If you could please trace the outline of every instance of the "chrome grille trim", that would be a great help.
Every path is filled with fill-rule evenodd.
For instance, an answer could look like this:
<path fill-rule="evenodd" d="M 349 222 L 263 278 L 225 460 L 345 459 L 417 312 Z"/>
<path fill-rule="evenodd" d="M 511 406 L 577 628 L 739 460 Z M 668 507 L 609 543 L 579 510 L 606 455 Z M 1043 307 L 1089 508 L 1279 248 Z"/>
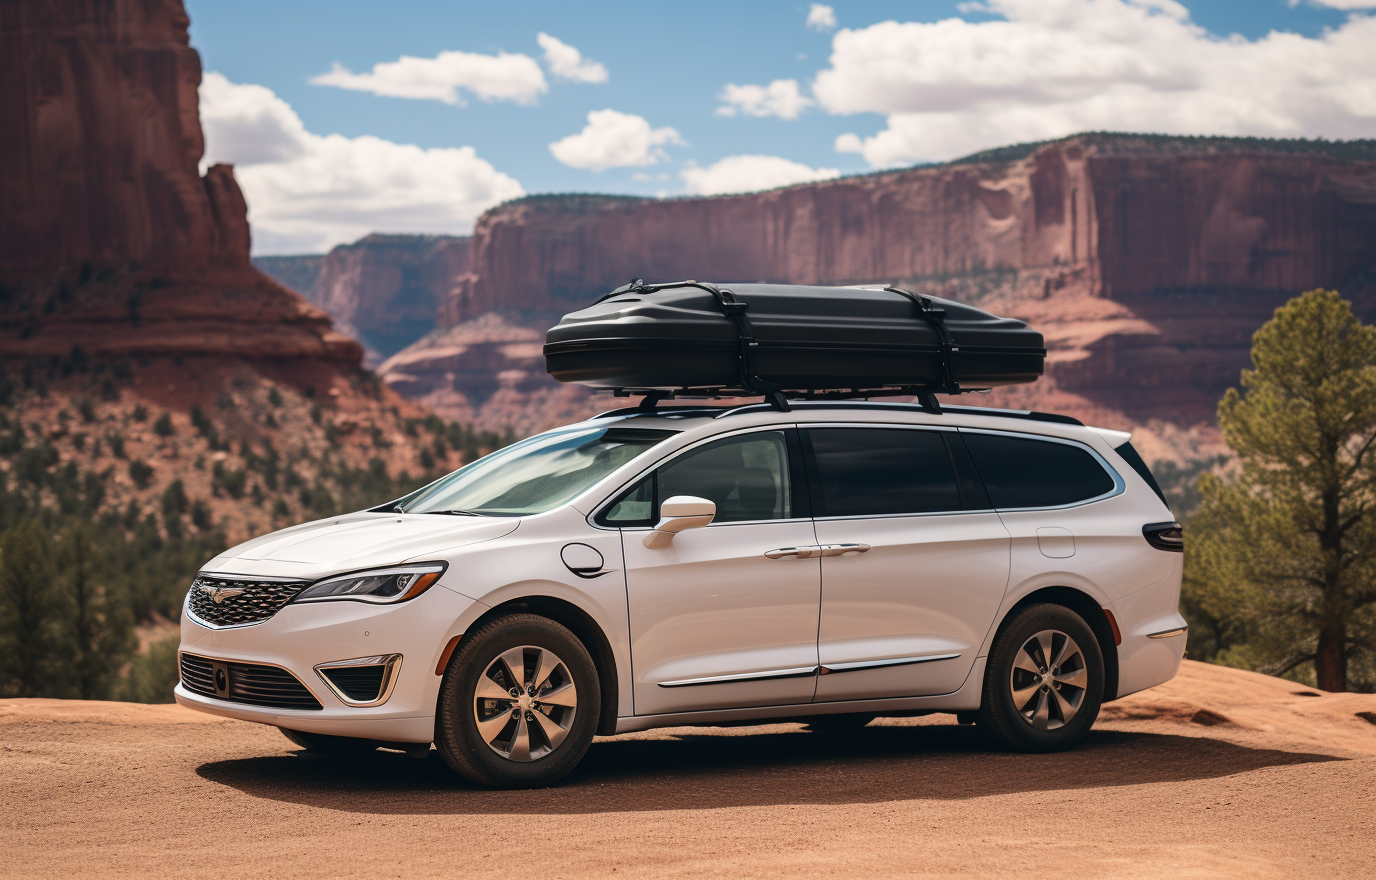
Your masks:
<path fill-rule="evenodd" d="M 240 576 L 199 574 L 192 583 L 186 605 L 187 614 L 197 623 L 215 629 L 254 625 L 269 619 L 310 584 L 307 580 L 262 579 Z M 215 601 L 214 595 L 220 595 L 220 601 Z"/>

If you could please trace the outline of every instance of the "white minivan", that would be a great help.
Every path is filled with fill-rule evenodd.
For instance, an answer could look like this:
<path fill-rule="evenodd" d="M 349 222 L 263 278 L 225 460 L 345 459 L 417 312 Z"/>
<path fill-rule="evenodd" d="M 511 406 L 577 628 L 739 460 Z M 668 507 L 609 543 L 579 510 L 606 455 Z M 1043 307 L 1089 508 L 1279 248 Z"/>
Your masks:
<path fill-rule="evenodd" d="M 305 749 L 332 751 L 388 746 L 423 752 L 433 743 L 453 770 L 481 784 L 504 787 L 546 786 L 571 771 L 597 736 L 668 726 L 799 720 L 825 730 L 861 726 L 878 716 L 954 713 L 1015 750 L 1068 749 L 1088 733 L 1102 703 L 1172 679 L 1185 652 L 1186 624 L 1178 611 L 1183 541 L 1159 488 L 1124 433 L 1085 426 L 1065 416 L 988 409 L 847 401 L 619 410 L 513 444 L 385 506 L 284 529 L 232 548 L 205 565 L 188 593 L 181 622 L 179 704 L 215 714 L 274 725 Z"/>

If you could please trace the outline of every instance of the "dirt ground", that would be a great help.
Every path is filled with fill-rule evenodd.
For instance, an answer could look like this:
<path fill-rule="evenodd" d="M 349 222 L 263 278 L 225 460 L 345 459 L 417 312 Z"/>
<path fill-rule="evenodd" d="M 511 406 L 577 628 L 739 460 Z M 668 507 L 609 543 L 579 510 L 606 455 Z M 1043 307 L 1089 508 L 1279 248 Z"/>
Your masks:
<path fill-rule="evenodd" d="M 1126 877 L 1365 878 L 1376 874 L 1376 697 L 1320 692 L 1252 673 L 1188 663 L 1172 683 L 1108 706 L 1085 746 L 1072 753 L 1029 757 L 989 750 L 976 731 L 945 715 L 883 721 L 845 736 L 812 733 L 799 725 L 665 730 L 600 739 L 576 773 L 553 790 L 517 792 L 480 791 L 450 774 L 433 750 L 426 761 L 381 751 L 363 758 L 322 758 L 301 754 L 274 729 L 164 706 L 36 700 L 0 701 L 0 877 L 274 878 L 581 877 Z"/>

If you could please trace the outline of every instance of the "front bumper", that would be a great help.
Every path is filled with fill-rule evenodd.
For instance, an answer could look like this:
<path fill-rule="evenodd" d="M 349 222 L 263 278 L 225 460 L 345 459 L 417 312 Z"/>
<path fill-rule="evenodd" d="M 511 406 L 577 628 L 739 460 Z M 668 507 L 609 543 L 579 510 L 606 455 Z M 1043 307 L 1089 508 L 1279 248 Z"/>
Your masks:
<path fill-rule="evenodd" d="M 463 631 L 463 620 L 475 601 L 438 585 L 413 600 L 393 606 L 347 601 L 288 605 L 262 624 L 220 629 L 207 627 L 182 614 L 181 651 L 216 660 L 274 665 L 286 669 L 302 683 L 322 706 L 318 711 L 255 706 L 194 693 L 179 683 L 174 692 L 179 705 L 217 715 L 309 732 L 425 744 L 433 740 L 434 716 L 440 680 L 434 669 L 449 639 Z M 380 705 L 365 707 L 351 706 L 342 701 L 316 672 L 315 666 L 358 657 L 397 653 L 404 658 L 389 697 Z"/>

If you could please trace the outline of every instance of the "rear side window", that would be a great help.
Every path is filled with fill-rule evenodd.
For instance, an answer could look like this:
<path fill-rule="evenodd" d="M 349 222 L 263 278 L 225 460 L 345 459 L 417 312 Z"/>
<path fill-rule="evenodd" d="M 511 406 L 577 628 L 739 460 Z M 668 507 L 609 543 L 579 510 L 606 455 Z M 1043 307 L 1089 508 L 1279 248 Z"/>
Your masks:
<path fill-rule="evenodd" d="M 1170 504 L 1146 463 L 1130 442 L 1125 442 L 1120 446 L 1116 447 L 1116 451 L 1131 468 L 1143 479 L 1163 503 L 1169 508 Z"/>
<path fill-rule="evenodd" d="M 813 502 L 816 516 L 872 516 L 961 510 L 962 505 L 953 463 L 941 433 L 906 429 L 866 428 L 818 428 L 808 430 L 816 468 Z"/>
<path fill-rule="evenodd" d="M 962 431 L 962 435 L 979 471 L 994 507 L 1006 509 L 1064 506 L 1104 495 L 1114 489 L 1115 481 L 1093 455 L 1079 446 L 1033 439 Z"/>

